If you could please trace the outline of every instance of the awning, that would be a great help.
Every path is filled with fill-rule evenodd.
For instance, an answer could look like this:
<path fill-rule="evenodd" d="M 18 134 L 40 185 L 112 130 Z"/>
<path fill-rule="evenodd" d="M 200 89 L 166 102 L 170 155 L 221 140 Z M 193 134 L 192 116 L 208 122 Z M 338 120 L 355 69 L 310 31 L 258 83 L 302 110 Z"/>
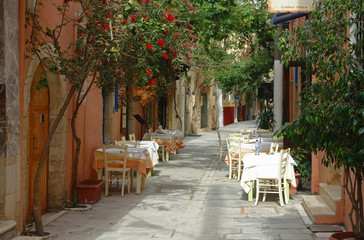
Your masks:
<path fill-rule="evenodd" d="M 306 16 L 309 14 L 307 13 L 302 13 L 298 12 L 296 13 L 276 13 L 274 14 L 272 24 L 276 24 L 291 20 L 301 17 Z"/>

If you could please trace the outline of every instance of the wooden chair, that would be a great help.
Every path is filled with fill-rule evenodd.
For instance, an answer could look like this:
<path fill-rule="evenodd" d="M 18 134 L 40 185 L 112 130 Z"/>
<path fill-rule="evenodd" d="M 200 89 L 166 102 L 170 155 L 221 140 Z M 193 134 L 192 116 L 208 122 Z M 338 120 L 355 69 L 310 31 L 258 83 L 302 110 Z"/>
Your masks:
<path fill-rule="evenodd" d="M 226 140 L 228 152 L 229 164 L 229 179 L 231 179 L 233 170 L 237 170 L 237 176 L 238 180 L 240 180 L 243 166 L 242 161 L 241 141 L 241 138 L 237 137 L 230 137 L 226 139 Z"/>
<path fill-rule="evenodd" d="M 162 125 L 159 125 L 158 128 L 158 132 L 161 133 L 162 133 Z"/>
<path fill-rule="evenodd" d="M 281 207 L 282 206 L 284 206 L 282 192 L 284 193 L 284 201 L 287 205 L 288 201 L 288 194 L 286 190 L 286 176 L 285 178 L 286 167 L 288 163 L 289 153 L 290 153 L 290 149 L 288 147 L 288 149 L 280 151 L 278 170 L 278 174 L 277 178 L 257 178 L 256 183 L 256 198 L 255 205 L 259 204 L 258 203 L 260 193 L 264 193 L 262 202 L 265 202 L 267 192 L 268 193 L 274 193 L 279 195 L 279 199 Z M 259 189 L 263 187 L 263 190 Z"/>
<path fill-rule="evenodd" d="M 133 134 L 129 134 L 129 140 L 132 141 L 136 141 L 136 137 L 134 133 Z"/>
<path fill-rule="evenodd" d="M 162 157 L 162 161 L 164 162 L 169 160 L 166 156 L 166 150 L 164 145 L 159 145 L 158 152 Z M 156 139 L 153 136 L 153 129 L 150 128 L 148 131 L 150 138 L 150 140 L 154 141 Z"/>
<path fill-rule="evenodd" d="M 250 139 L 250 135 L 248 134 L 237 133 L 233 133 L 228 135 L 231 137 L 237 137 L 241 138 L 241 142 L 244 143 L 248 143 Z"/>
<path fill-rule="evenodd" d="M 272 154 L 273 153 L 278 153 L 279 148 L 279 144 L 274 142 L 272 142 L 270 146 L 270 151 L 268 152 Z"/>
<path fill-rule="evenodd" d="M 222 161 L 221 159 L 224 151 L 226 150 L 227 152 L 227 147 L 226 142 L 222 140 L 220 131 L 217 131 L 219 142 L 220 157 L 220 161 Z"/>
<path fill-rule="evenodd" d="M 121 139 L 121 141 L 126 141 L 126 140 L 125 136 L 122 136 Z"/>
<path fill-rule="evenodd" d="M 108 146 L 103 145 L 104 164 L 105 176 L 105 196 L 108 197 L 109 187 L 109 183 L 112 183 L 114 181 L 121 182 L 122 185 L 121 196 L 124 196 L 124 191 L 125 183 L 127 180 L 128 188 L 128 193 L 130 193 L 131 179 L 131 168 L 126 168 L 127 158 L 128 146 L 111 145 L 106 145 Z M 121 151 L 118 153 L 111 153 L 112 157 L 108 156 L 106 150 L 111 148 L 115 148 Z"/>

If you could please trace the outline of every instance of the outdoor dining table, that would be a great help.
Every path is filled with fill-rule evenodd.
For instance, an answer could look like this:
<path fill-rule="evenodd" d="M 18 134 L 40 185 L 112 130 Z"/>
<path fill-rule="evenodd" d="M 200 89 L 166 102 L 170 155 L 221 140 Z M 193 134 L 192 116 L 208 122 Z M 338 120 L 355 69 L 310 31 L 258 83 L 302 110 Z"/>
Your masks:
<path fill-rule="evenodd" d="M 153 168 L 159 161 L 158 152 L 159 145 L 153 141 L 141 141 L 136 148 L 132 147 L 128 147 L 128 158 L 126 166 L 128 168 L 132 168 L 137 170 L 137 179 L 136 194 L 140 194 L 143 187 L 144 189 L 144 181 L 147 176 L 147 172 Z M 98 179 L 102 179 L 102 174 L 104 166 L 104 159 L 103 152 L 102 148 L 95 150 L 94 160 L 92 164 L 92 168 L 96 171 L 98 175 Z M 120 149 L 111 148 L 106 150 L 107 155 L 111 159 L 120 159 Z"/>
<path fill-rule="evenodd" d="M 253 201 L 253 189 L 252 191 L 254 181 L 258 178 L 276 178 L 278 175 L 279 160 L 280 154 L 278 153 L 271 154 L 263 153 L 258 154 L 260 155 L 255 155 L 255 153 L 248 153 L 244 155 L 243 160 L 243 170 L 240 182 L 240 184 L 245 192 L 248 193 L 248 201 Z M 294 167 L 296 163 L 290 155 L 286 166 L 286 170 L 285 175 L 287 180 L 286 187 L 287 195 L 289 195 L 289 182 L 294 186 L 296 186 Z"/>
<path fill-rule="evenodd" d="M 162 133 L 156 132 L 152 133 L 152 138 L 153 136 L 154 141 L 161 145 L 165 146 L 168 151 L 172 153 L 176 153 L 179 148 L 183 148 L 182 133 L 179 131 L 175 130 L 171 130 L 165 131 L 167 130 L 163 128 Z M 150 139 L 149 133 L 145 133 L 143 137 L 143 139 Z"/>

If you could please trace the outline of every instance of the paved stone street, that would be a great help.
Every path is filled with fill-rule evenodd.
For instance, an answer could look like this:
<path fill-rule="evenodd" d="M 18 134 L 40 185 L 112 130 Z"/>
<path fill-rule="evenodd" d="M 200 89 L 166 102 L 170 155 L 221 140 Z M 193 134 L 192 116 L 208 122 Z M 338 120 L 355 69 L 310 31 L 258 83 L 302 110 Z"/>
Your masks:
<path fill-rule="evenodd" d="M 146 180 L 146 186 L 141 195 L 137 195 L 133 192 L 120 198 L 120 189 L 113 190 L 112 195 L 106 198 L 102 193 L 101 199 L 90 211 L 82 212 L 68 212 L 45 226 L 45 231 L 50 232 L 57 235 L 57 239 L 96 239 L 100 240 L 121 239 L 129 240 L 152 239 L 179 239 L 184 240 L 197 239 L 201 240 L 228 239 L 318 239 L 305 225 L 310 223 L 301 206 L 301 195 L 292 196 L 288 205 L 280 207 L 276 196 L 271 197 L 264 203 L 260 202 L 256 208 L 253 202 L 247 202 L 247 196 L 236 179 L 228 180 L 228 167 L 224 162 L 219 162 L 219 145 L 216 131 L 212 131 L 193 136 L 184 137 L 184 148 L 179 150 L 178 154 L 172 156 L 169 162 L 160 162 L 155 168 L 152 177 Z M 224 127 L 224 129 L 243 128 L 247 126 L 254 126 L 254 121 L 249 121 Z"/>

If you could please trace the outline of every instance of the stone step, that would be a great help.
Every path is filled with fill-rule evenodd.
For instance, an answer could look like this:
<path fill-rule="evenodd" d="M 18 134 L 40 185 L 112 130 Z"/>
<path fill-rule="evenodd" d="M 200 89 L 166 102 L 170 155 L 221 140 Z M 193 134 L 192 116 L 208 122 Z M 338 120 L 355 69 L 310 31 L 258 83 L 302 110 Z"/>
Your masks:
<path fill-rule="evenodd" d="M 336 212 L 331 209 L 326 203 L 321 196 L 317 195 L 303 195 L 302 198 L 302 204 L 308 216 L 309 216 L 313 223 L 338 223 L 340 222 L 338 216 L 337 218 Z"/>
<path fill-rule="evenodd" d="M 320 183 L 320 195 L 322 198 L 331 209 L 336 213 L 337 209 L 337 203 L 341 201 L 342 199 L 342 187 L 339 185 L 329 185 L 325 183 Z"/>
<path fill-rule="evenodd" d="M 8 221 L 0 221 L 0 239 L 2 240 L 6 240 L 11 239 L 15 237 L 17 232 L 16 231 L 16 222 L 11 220 L 6 220 Z"/>

